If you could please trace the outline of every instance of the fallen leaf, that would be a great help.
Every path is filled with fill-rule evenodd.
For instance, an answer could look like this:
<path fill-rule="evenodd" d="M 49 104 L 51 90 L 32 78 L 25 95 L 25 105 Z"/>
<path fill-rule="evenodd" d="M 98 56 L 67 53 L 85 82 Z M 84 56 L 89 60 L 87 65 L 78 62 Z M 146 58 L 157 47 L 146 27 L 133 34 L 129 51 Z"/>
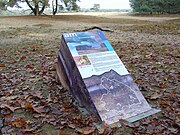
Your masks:
<path fill-rule="evenodd" d="M 94 127 L 86 127 L 82 128 L 77 128 L 76 130 L 80 133 L 85 134 L 83 135 L 87 135 L 95 131 L 96 128 Z"/>
<path fill-rule="evenodd" d="M 36 118 L 42 118 L 47 117 L 47 114 L 34 114 L 33 117 Z"/>
<path fill-rule="evenodd" d="M 19 55 L 21 53 L 17 51 L 16 53 L 15 51 L 15 55 Z"/>
<path fill-rule="evenodd" d="M 30 64 L 28 64 L 23 67 L 28 68 L 32 69 L 34 66 Z"/>
<path fill-rule="evenodd" d="M 0 112 L 2 116 L 6 116 L 11 115 L 12 111 L 8 108 L 2 108 L 0 107 L 1 112 L 0 110 Z"/>
<path fill-rule="evenodd" d="M 100 130 L 104 131 L 103 134 L 110 135 L 112 132 L 112 130 L 110 126 L 103 121 L 102 124 L 102 129 Z"/>
<path fill-rule="evenodd" d="M 167 87 L 166 83 L 162 82 L 157 85 L 161 88 L 166 88 Z"/>
<path fill-rule="evenodd" d="M 67 126 L 73 129 L 77 128 L 76 127 L 74 124 L 70 124 Z"/>
<path fill-rule="evenodd" d="M 136 55 L 132 57 L 135 59 L 137 59 L 141 57 L 140 55 Z"/>
<path fill-rule="evenodd" d="M 104 128 L 99 128 L 98 131 L 99 134 L 103 134 L 105 130 Z"/>
<path fill-rule="evenodd" d="M 34 122 L 30 120 L 27 120 L 26 123 L 28 124 L 32 124 Z"/>
<path fill-rule="evenodd" d="M 118 124 L 116 123 L 110 125 L 111 129 L 117 129 L 118 128 Z"/>
<path fill-rule="evenodd" d="M 32 78 L 28 80 L 31 82 L 37 82 L 43 78 L 38 77 L 40 78 Z"/>
<path fill-rule="evenodd" d="M 175 124 L 179 126 L 180 129 L 180 114 L 177 114 L 175 121 Z"/>
<path fill-rule="evenodd" d="M 157 92 L 153 94 L 152 94 L 150 98 L 150 99 L 154 100 L 159 98 L 164 94 L 160 94 Z"/>
<path fill-rule="evenodd" d="M 48 96 L 47 102 L 48 100 L 48 103 L 52 102 L 51 95 L 50 93 Z"/>
<path fill-rule="evenodd" d="M 18 109 L 22 107 L 14 107 L 7 104 L 2 104 L 1 103 L 0 108 L 8 108 L 9 109 L 13 112 Z"/>
<path fill-rule="evenodd" d="M 120 48 L 121 53 L 123 50 L 124 52 L 124 48 Z"/>
<path fill-rule="evenodd" d="M 33 107 L 35 112 L 40 113 L 46 113 L 50 111 L 50 108 L 47 106 L 41 106 L 37 107 Z"/>
<path fill-rule="evenodd" d="M 176 97 L 177 93 L 176 89 L 175 91 L 174 89 L 171 93 L 172 97 Z"/>
<path fill-rule="evenodd" d="M 152 61 L 156 61 L 158 59 L 154 57 L 149 57 L 151 58 L 146 58 L 146 60 Z"/>
<path fill-rule="evenodd" d="M 34 112 L 34 109 L 31 103 L 28 102 L 24 104 L 24 108 L 25 108 L 27 112 L 32 112 L 30 113 Z"/>
<path fill-rule="evenodd" d="M 32 48 L 32 51 L 36 51 L 38 47 L 36 46 L 38 45 L 34 45 L 30 48 Z"/>
<path fill-rule="evenodd" d="M 31 103 L 27 102 L 26 104 L 25 102 L 25 108 L 28 109 L 32 109 L 33 107 Z"/>
<path fill-rule="evenodd" d="M 27 122 L 23 119 L 16 119 L 10 123 L 12 124 L 12 125 L 19 128 L 24 126 L 26 123 Z"/>
<path fill-rule="evenodd" d="M 17 96 L 3 96 L 5 97 L 1 97 L 0 100 L 1 101 L 9 100 L 13 100 L 19 97 Z"/>
<path fill-rule="evenodd" d="M 136 79 L 135 82 L 138 83 L 140 83 L 144 81 L 141 79 Z"/>
<path fill-rule="evenodd" d="M 172 106 L 171 105 L 169 101 L 168 101 L 159 101 L 159 104 L 164 107 Z"/>
<path fill-rule="evenodd" d="M 179 130 L 175 128 L 168 128 L 168 130 L 172 133 L 177 134 Z"/>
<path fill-rule="evenodd" d="M 43 78 L 46 78 L 44 79 L 48 80 L 51 78 L 49 76 L 44 75 Z"/>
<path fill-rule="evenodd" d="M 27 57 L 25 56 L 21 56 L 18 61 L 21 61 L 25 59 Z"/>
<path fill-rule="evenodd" d="M 41 91 L 37 91 L 29 94 L 32 95 L 34 97 L 36 97 L 40 99 L 43 98 L 42 93 Z"/>
<path fill-rule="evenodd" d="M 60 108 L 55 106 L 51 106 L 51 110 L 53 114 L 56 114 L 61 115 L 63 113 L 60 109 Z"/>
<path fill-rule="evenodd" d="M 128 122 L 127 121 L 126 126 L 130 127 L 131 128 L 136 128 L 140 126 L 140 122 L 138 121 L 134 123 Z"/>
<path fill-rule="evenodd" d="M 1 63 L 0 62 L 0 67 L 5 67 L 5 64 Z"/>
<path fill-rule="evenodd" d="M 121 126 L 124 130 L 126 127 L 126 123 L 128 123 L 126 120 L 122 119 L 119 120 L 119 121 L 121 125 Z"/>
<path fill-rule="evenodd" d="M 44 119 L 42 120 L 48 123 L 52 123 L 50 124 L 56 125 L 56 121 L 59 120 L 55 117 L 57 116 L 51 115 L 45 115 L 44 117 L 43 115 Z M 42 115 L 40 116 L 42 117 Z"/>

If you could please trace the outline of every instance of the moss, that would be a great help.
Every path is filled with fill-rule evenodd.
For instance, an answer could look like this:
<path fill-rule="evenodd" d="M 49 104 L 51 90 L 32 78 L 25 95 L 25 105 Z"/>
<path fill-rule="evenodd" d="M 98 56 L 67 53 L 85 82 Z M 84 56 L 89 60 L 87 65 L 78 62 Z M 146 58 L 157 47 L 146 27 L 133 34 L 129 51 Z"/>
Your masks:
<path fill-rule="evenodd" d="M 52 125 L 50 124 L 46 124 L 42 126 L 41 130 L 42 130 L 40 134 L 41 135 L 58 135 L 59 130 Z"/>

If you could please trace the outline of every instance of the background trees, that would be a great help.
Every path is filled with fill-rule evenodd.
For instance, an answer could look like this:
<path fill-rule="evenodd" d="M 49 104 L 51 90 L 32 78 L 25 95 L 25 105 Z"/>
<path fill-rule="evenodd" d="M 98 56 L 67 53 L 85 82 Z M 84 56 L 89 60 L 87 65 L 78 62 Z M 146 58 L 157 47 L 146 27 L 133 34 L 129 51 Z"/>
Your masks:
<path fill-rule="evenodd" d="M 80 9 L 76 2 L 81 0 L 52 0 L 53 15 L 55 15 L 57 12 L 59 7 L 59 9 L 62 8 L 60 9 L 64 8 L 62 6 L 62 4 L 64 4 L 67 10 L 70 11 L 78 11 Z M 61 2 L 61 5 L 57 4 Z"/>
<path fill-rule="evenodd" d="M 22 2 L 26 2 L 33 14 L 37 16 L 43 14 L 45 8 L 48 7 L 49 7 L 50 2 L 52 2 L 52 12 L 54 16 L 60 9 L 61 9 L 65 7 L 68 11 L 77 11 L 80 9 L 78 5 L 77 6 L 77 1 L 81 1 L 79 0 L 0 0 L 0 10 L 7 10 L 7 7 L 12 7 L 16 5 L 17 7 L 19 6 L 18 3 Z M 133 11 L 141 13 L 180 13 L 180 0 L 129 0 L 130 2 L 130 6 L 132 7 Z M 95 9 L 95 11 L 98 11 L 99 7 L 99 5 L 95 3 L 93 9 Z"/>
<path fill-rule="evenodd" d="M 76 2 L 81 0 L 63 0 L 64 3 L 67 8 L 67 10 L 70 10 L 68 11 L 73 10 L 78 10 L 79 8 L 79 7 Z"/>
<path fill-rule="evenodd" d="M 47 7 L 45 6 L 48 6 L 48 2 L 50 1 L 46 0 L 31 0 L 33 1 L 29 0 L 25 0 L 25 1 L 34 14 L 36 16 L 42 15 L 41 14 L 45 11 L 43 10 Z"/>
<path fill-rule="evenodd" d="M 35 15 L 37 16 L 42 14 L 44 10 L 48 5 L 49 7 L 49 0 L 35 0 L 29 1 L 31 0 L 25 0 L 27 4 L 30 8 L 34 14 Z M 67 10 L 71 11 L 69 10 L 77 10 L 79 8 L 77 4 L 75 3 L 80 0 L 52 0 L 52 11 L 54 16 L 57 13 L 58 9 L 58 7 L 61 5 L 57 4 L 61 2 L 67 9 Z"/>
<path fill-rule="evenodd" d="M 180 0 L 128 0 L 130 1 L 130 5 L 135 12 L 142 12 L 140 13 L 144 12 L 153 13 L 153 12 L 160 13 L 180 13 Z"/>
<path fill-rule="evenodd" d="M 42 15 L 46 7 L 49 7 L 49 2 L 52 2 L 52 10 L 54 16 L 57 12 L 59 7 L 63 5 L 67 8 L 68 11 L 73 10 L 75 11 L 79 9 L 79 7 L 76 2 L 80 0 L 51 0 L 53 1 L 47 0 L 0 0 L 0 10 L 7 10 L 7 7 L 19 6 L 18 3 L 21 2 L 26 2 L 28 6 L 32 11 L 32 13 L 36 16 Z M 59 4 L 60 2 L 61 4 L 61 5 Z"/>
<path fill-rule="evenodd" d="M 18 7 L 19 7 L 18 2 L 20 2 L 20 0 L 0 0 L 0 10 L 7 10 L 7 7 L 12 7 L 16 5 Z"/>

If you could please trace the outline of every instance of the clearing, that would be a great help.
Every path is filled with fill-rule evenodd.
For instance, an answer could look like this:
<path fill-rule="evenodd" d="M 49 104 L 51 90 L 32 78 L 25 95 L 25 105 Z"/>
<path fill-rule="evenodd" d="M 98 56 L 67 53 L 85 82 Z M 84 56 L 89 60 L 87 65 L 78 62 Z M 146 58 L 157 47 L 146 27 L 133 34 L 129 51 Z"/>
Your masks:
<path fill-rule="evenodd" d="M 43 135 L 84 134 L 106 134 L 110 133 L 119 135 L 120 134 L 178 134 L 180 127 L 180 104 L 179 77 L 180 39 L 180 19 L 179 15 L 158 17 L 145 17 L 114 14 L 115 15 L 103 13 L 94 16 L 77 14 L 73 15 L 60 15 L 53 17 L 47 16 L 36 17 L 32 16 L 0 17 L 0 98 L 0 127 L 2 134 L 39 134 Z M 72 32 L 87 29 L 94 26 L 112 30 L 114 32 L 104 32 L 106 36 L 133 77 L 145 97 L 152 106 L 160 108 L 162 112 L 139 121 L 133 124 L 129 124 L 120 128 L 114 127 L 110 129 L 106 124 L 99 130 L 92 124 L 98 121 L 90 115 L 81 113 L 76 105 L 70 93 L 55 81 L 55 65 L 57 61 L 57 52 L 59 45 L 62 32 Z"/>

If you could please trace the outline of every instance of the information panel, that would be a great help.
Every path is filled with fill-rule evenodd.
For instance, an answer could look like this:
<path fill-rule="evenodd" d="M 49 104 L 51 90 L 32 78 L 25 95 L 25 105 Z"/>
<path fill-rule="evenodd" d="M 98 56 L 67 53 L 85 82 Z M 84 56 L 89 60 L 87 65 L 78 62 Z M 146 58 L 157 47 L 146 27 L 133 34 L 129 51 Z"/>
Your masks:
<path fill-rule="evenodd" d="M 93 31 L 84 32 L 68 33 L 64 33 L 63 37 L 68 47 L 78 69 L 91 98 L 98 112 L 101 119 L 107 123 L 110 124 L 117 122 L 120 119 L 127 119 L 150 110 L 151 108 L 143 96 L 135 83 L 122 62 L 102 32 L 98 30 Z"/>

